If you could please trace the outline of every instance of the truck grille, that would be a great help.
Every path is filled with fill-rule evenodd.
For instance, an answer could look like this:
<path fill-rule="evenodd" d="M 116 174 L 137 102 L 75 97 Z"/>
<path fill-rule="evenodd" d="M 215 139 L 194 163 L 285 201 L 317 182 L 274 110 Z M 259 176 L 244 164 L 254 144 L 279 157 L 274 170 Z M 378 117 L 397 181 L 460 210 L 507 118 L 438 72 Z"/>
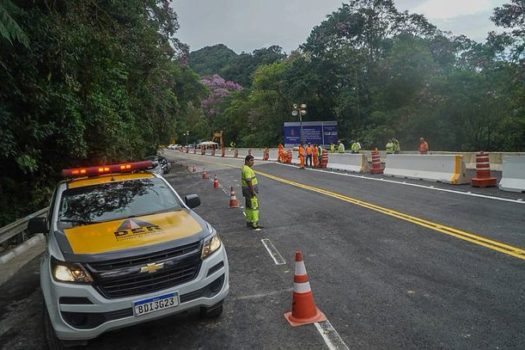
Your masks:
<path fill-rule="evenodd" d="M 123 259 L 118 259 L 96 263 L 85 264 L 94 279 L 94 287 L 105 297 L 110 299 L 145 294 L 173 287 L 191 281 L 198 275 L 201 265 L 201 242 L 196 242 L 191 244 L 160 252 Z M 140 272 L 148 264 L 163 265 L 158 270 L 150 272 Z"/>

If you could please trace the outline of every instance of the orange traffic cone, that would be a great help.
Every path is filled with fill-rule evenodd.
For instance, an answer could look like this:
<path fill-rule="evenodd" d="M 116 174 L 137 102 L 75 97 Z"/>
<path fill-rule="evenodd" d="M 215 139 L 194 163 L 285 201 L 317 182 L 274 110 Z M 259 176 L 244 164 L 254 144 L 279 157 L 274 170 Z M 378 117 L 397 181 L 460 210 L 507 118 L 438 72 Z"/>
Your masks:
<path fill-rule="evenodd" d="M 378 151 L 376 147 L 374 151 L 373 149 L 371 153 L 372 159 L 372 168 L 370 171 L 371 174 L 383 174 L 384 170 L 384 169 L 381 168 L 381 164 L 379 151 Z"/>
<path fill-rule="evenodd" d="M 490 169 L 489 154 L 482 151 L 476 154 L 476 176 L 470 180 L 473 187 L 482 187 L 480 188 L 488 187 L 492 187 L 496 186 L 497 179 L 491 176 Z"/>
<path fill-rule="evenodd" d="M 310 286 L 308 277 L 303 259 L 302 253 L 298 249 L 295 256 L 295 266 L 294 285 L 292 307 L 292 311 L 284 314 L 284 317 L 287 319 L 291 326 L 299 326 L 316 322 L 325 321 L 326 319 L 325 315 L 316 307 Z"/>
<path fill-rule="evenodd" d="M 219 182 L 216 174 L 215 176 L 214 174 L 213 187 L 215 189 L 219 188 Z"/>
<path fill-rule="evenodd" d="M 230 195 L 229 207 L 232 208 L 237 208 L 239 207 L 239 203 L 238 199 L 237 199 L 234 191 L 233 186 L 231 186 Z"/>
<path fill-rule="evenodd" d="M 204 169 L 203 173 L 202 174 L 202 179 L 208 179 L 208 174 L 206 170 Z"/>

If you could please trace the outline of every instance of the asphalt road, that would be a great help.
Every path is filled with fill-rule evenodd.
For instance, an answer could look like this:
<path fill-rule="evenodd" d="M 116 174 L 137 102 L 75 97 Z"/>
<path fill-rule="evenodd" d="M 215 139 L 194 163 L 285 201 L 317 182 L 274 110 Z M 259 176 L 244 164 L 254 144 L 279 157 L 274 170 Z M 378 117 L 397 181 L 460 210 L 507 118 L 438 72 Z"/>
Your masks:
<path fill-rule="evenodd" d="M 302 250 L 317 306 L 323 311 L 344 344 L 351 349 L 525 349 L 525 254 L 525 204 L 519 201 L 521 194 L 500 193 L 498 189 L 476 189 L 415 181 L 382 180 L 379 176 L 361 177 L 307 170 L 275 164 L 256 162 L 255 170 L 259 173 L 262 232 L 246 229 L 242 209 L 228 208 L 230 185 L 240 194 L 240 160 L 201 156 L 168 151 L 167 156 L 175 161 L 175 168 L 167 177 L 181 195 L 198 193 L 203 203 L 196 211 L 216 228 L 223 239 L 230 261 L 230 295 L 226 301 L 224 314 L 217 320 L 200 320 L 194 312 L 106 334 L 90 343 L 87 349 L 298 349 L 329 349 L 321 333 L 315 325 L 291 328 L 282 314 L 290 310 L 295 249 Z M 41 313 L 42 300 L 38 285 L 38 258 L 21 269 L 15 277 L 0 287 L 0 348 L 5 349 L 44 349 Z M 261 240 L 272 243 L 286 263 L 277 266 Z M 216 174 L 221 184 L 221 189 L 212 189 L 212 178 Z M 200 179 L 204 167 L 209 172 L 210 180 Z M 476 197 L 472 193 L 507 199 Z M 194 164 L 197 172 L 191 173 Z"/>

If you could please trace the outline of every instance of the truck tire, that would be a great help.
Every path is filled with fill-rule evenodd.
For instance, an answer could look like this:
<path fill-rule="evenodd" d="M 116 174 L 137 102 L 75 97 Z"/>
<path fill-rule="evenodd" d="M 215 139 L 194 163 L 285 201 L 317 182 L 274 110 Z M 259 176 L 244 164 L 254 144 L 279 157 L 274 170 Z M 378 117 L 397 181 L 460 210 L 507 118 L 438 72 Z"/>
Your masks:
<path fill-rule="evenodd" d="M 47 344 L 49 350 L 64 350 L 65 348 L 64 344 L 60 340 L 56 335 L 52 325 L 48 311 L 45 302 L 43 304 L 43 316 L 44 332 Z"/>
<path fill-rule="evenodd" d="M 210 307 L 201 307 L 200 312 L 200 317 L 202 318 L 211 319 L 220 317 L 223 311 L 223 303 L 222 301 Z"/>
<path fill-rule="evenodd" d="M 87 341 L 65 341 L 61 340 L 57 337 L 51 322 L 49 314 L 46 306 L 44 301 L 43 306 L 43 316 L 44 332 L 47 344 L 47 348 L 50 350 L 63 350 L 67 349 L 69 350 L 80 349 L 86 345 L 87 345 Z"/>

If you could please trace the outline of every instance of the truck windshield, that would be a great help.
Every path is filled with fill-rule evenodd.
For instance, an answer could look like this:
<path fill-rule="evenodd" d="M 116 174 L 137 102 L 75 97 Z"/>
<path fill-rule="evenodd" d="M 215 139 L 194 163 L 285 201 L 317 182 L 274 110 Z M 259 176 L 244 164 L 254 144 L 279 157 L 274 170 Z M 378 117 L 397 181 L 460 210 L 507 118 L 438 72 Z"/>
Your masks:
<path fill-rule="evenodd" d="M 70 227 L 145 215 L 174 210 L 182 208 L 178 199 L 165 182 L 157 178 L 151 179 L 141 179 L 109 183 L 83 187 L 67 189 L 62 194 L 58 222 L 59 228 L 66 228 Z"/>

